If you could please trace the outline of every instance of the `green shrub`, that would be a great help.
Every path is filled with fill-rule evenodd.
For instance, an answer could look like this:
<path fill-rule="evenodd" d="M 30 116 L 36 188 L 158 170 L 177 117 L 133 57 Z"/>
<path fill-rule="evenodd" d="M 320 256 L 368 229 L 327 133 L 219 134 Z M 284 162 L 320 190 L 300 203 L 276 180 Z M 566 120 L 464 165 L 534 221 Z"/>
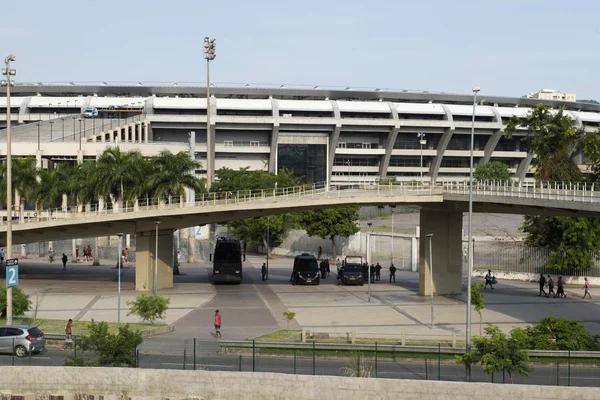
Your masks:
<path fill-rule="evenodd" d="M 157 295 L 142 294 L 137 297 L 135 301 L 128 301 L 126 305 L 131 306 L 130 311 L 127 315 L 135 315 L 140 317 L 144 321 L 149 321 L 153 324 L 156 319 L 163 319 L 170 303 L 170 299 L 163 296 Z"/>
<path fill-rule="evenodd" d="M 93 319 L 89 325 L 89 334 L 84 336 L 77 340 L 77 355 L 68 356 L 64 365 L 71 366 L 117 367 L 137 367 L 136 352 L 137 346 L 142 343 L 143 339 L 140 331 L 132 331 L 128 325 L 120 326 L 118 333 L 112 334 L 108 332 L 108 324 L 105 322 L 96 323 Z"/>
<path fill-rule="evenodd" d="M 31 309 L 32 302 L 29 297 L 20 287 L 16 286 L 17 287 L 13 287 L 12 293 L 13 299 L 13 316 L 21 316 Z M 0 317 L 6 317 L 7 299 L 7 289 L 5 285 L 0 286 Z"/>

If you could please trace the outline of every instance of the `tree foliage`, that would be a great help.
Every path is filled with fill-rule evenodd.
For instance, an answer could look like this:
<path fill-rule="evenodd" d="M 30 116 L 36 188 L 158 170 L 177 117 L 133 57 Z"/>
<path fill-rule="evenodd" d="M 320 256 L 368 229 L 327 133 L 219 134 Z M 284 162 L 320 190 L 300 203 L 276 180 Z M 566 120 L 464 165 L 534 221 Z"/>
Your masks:
<path fill-rule="evenodd" d="M 532 369 L 529 363 L 529 357 L 527 351 L 522 347 L 522 343 L 513 337 L 502 332 L 498 326 L 488 325 L 485 330 L 487 337 L 477 337 L 473 339 L 473 348 L 469 351 L 461 355 L 456 356 L 455 361 L 460 364 L 464 364 L 469 367 L 475 364 L 480 364 L 485 372 L 489 374 L 499 372 L 507 372 L 511 383 L 513 383 L 513 374 L 518 374 L 526 377 L 530 373 Z"/>
<path fill-rule="evenodd" d="M 69 366 L 118 367 L 137 367 L 136 352 L 137 346 L 141 344 L 143 340 L 141 333 L 130 329 L 129 325 L 120 326 L 117 333 L 109 333 L 107 322 L 95 322 L 93 319 L 89 325 L 89 334 L 81 337 L 77 342 L 77 346 L 78 352 L 77 356 L 69 356 L 65 361 L 65 365 Z"/>
<path fill-rule="evenodd" d="M 519 344 L 521 348 L 537 350 L 561 350 L 584 351 L 596 351 L 600 350 L 600 335 L 591 335 L 582 324 L 574 320 L 568 320 L 555 317 L 549 317 L 541 320 L 538 324 L 522 328 L 515 328 L 511 331 L 511 335 Z"/>
<path fill-rule="evenodd" d="M 481 181 L 495 181 L 506 182 L 510 181 L 511 174 L 507 165 L 499 161 L 491 161 L 486 163 L 478 165 L 475 170 L 473 175 L 476 180 Z"/>
<path fill-rule="evenodd" d="M 153 324 L 155 320 L 164 319 L 167 310 L 170 302 L 170 299 L 160 295 L 141 294 L 135 300 L 127 302 L 127 305 L 131 307 L 127 315 L 135 315 L 140 317 L 144 321 L 149 321 Z"/>
<path fill-rule="evenodd" d="M 307 211 L 303 213 L 300 218 L 300 224 L 307 232 L 308 236 L 317 236 L 323 238 L 327 238 L 332 241 L 333 256 L 334 260 L 337 256 L 337 250 L 335 246 L 335 236 L 347 237 L 352 235 L 359 231 L 356 221 L 358 220 L 358 207 L 354 206 L 347 206 L 345 207 L 338 207 L 325 209 L 314 211 Z"/>
<path fill-rule="evenodd" d="M 585 135 L 584 128 L 576 128 L 573 120 L 565 112 L 563 107 L 555 111 L 544 105 L 538 105 L 523 119 L 515 116 L 507 122 L 505 130 L 511 136 L 523 129 L 528 130 L 524 140 L 528 143 L 528 153 L 536 153 L 536 179 L 541 182 L 583 182 L 583 176 L 573 158 L 576 151 L 581 150 L 587 157 L 600 162 L 600 142 L 595 135 Z M 551 252 L 547 262 L 548 267 L 555 270 L 581 270 L 593 267 L 592 254 L 600 250 L 600 224 L 597 220 L 586 218 L 526 216 L 522 229 L 527 235 L 526 244 L 547 248 Z"/>
<path fill-rule="evenodd" d="M 484 335 L 482 331 L 483 330 L 482 325 L 483 327 L 482 310 L 486 307 L 485 298 L 485 294 L 483 293 L 483 289 L 486 283 L 472 283 L 471 288 L 471 304 L 474 306 L 474 310 L 478 313 L 480 320 L 480 336 Z"/>
<path fill-rule="evenodd" d="M 21 316 L 31 309 L 32 302 L 31 301 L 29 295 L 24 292 L 19 286 L 12 287 L 13 316 Z M 7 299 L 7 289 L 5 285 L 0 286 L 0 317 L 6 317 Z"/>

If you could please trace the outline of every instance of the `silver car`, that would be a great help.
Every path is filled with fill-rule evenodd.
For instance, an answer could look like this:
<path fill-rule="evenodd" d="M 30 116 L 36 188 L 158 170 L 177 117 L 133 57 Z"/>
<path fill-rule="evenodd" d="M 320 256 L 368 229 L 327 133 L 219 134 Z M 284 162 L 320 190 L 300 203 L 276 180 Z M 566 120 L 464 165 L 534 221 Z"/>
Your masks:
<path fill-rule="evenodd" d="M 41 353 L 45 348 L 45 338 L 42 330 L 34 326 L 24 325 L 13 325 L 11 326 L 0 326 L 0 353 L 13 353 L 19 357 L 25 357 L 31 353 Z"/>

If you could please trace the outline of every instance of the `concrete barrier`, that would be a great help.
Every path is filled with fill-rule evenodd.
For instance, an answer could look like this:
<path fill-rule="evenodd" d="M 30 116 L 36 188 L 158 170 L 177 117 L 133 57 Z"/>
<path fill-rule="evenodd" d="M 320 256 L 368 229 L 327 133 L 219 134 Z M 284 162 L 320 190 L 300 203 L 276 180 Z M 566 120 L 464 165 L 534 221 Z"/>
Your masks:
<path fill-rule="evenodd" d="M 561 399 L 595 400 L 600 398 L 600 388 L 557 387 L 499 384 L 475 383 L 357 378 L 277 374 L 269 373 L 189 371 L 110 368 L 26 367 L 0 367 L 0 399 L 19 397 L 24 400 L 53 399 L 71 400 L 103 396 L 104 400 L 128 399 L 135 400 L 174 399 L 248 400 L 277 399 L 304 400 L 326 398 L 330 400 L 353 400 L 415 398 L 420 400 L 455 399 L 509 399 L 514 400 Z"/>

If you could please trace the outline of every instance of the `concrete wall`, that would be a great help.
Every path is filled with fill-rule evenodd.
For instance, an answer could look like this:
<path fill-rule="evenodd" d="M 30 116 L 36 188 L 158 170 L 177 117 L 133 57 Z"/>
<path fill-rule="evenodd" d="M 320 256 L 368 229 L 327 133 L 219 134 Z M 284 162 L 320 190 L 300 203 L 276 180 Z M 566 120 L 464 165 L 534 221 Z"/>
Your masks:
<path fill-rule="evenodd" d="M 239 400 L 283 399 L 306 400 L 311 399 L 352 400 L 416 398 L 420 400 L 455 399 L 487 399 L 491 396 L 497 400 L 540 399 L 563 399 L 596 400 L 599 396 L 598 388 L 556 387 L 502 384 L 473 383 L 380 379 L 349 378 L 328 376 L 289 375 L 285 374 L 162 370 L 103 368 L 0 367 L 0 398 L 11 398 L 8 396 L 23 396 L 25 400 L 56 398 L 61 395 L 66 400 L 104 396 L 104 400 L 130 399 L 135 400 L 184 399 Z"/>

